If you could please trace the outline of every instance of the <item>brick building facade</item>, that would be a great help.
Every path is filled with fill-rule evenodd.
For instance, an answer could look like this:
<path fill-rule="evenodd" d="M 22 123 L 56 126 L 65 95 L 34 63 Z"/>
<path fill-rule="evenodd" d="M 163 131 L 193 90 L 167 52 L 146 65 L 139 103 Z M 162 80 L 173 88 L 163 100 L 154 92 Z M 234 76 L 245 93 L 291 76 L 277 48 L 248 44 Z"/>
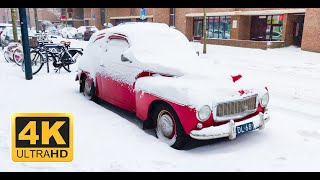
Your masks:
<path fill-rule="evenodd" d="M 49 21 L 53 23 L 59 23 L 60 21 L 60 15 L 56 13 L 54 13 L 55 9 L 61 9 L 59 8 L 51 8 L 50 10 L 46 8 L 37 8 L 37 13 L 39 25 L 40 25 L 42 21 Z M 10 8 L 0 8 L 0 23 L 11 23 L 11 13 Z M 34 13 L 34 9 L 32 8 L 27 8 L 27 10 L 28 26 L 34 27 L 35 25 Z M 17 7 L 16 10 L 17 20 L 18 24 L 20 20 L 19 17 L 19 12 Z"/>
<path fill-rule="evenodd" d="M 320 9 L 314 8 L 204 8 L 145 8 L 146 14 L 144 21 L 140 19 L 140 8 L 60 8 L 63 19 L 58 19 L 52 15 L 50 15 L 44 10 L 38 10 L 38 15 L 40 20 L 44 19 L 52 21 L 57 21 L 61 20 L 76 28 L 83 25 L 94 25 L 99 29 L 104 29 L 104 23 L 112 23 L 114 26 L 124 22 L 135 22 L 142 21 L 166 23 L 170 26 L 175 28 L 185 34 L 190 41 L 203 41 L 203 17 L 205 9 L 207 15 L 206 24 L 207 43 L 213 44 L 258 48 L 264 49 L 294 45 L 300 47 L 304 50 L 316 52 L 320 52 L 320 33 L 319 29 L 320 23 Z M 2 9 L 9 9 L 3 7 L 0 11 L 0 15 L 7 13 Z M 31 9 L 30 17 L 33 18 L 33 13 Z"/>
<path fill-rule="evenodd" d="M 315 8 L 205 8 L 207 16 L 207 42 L 213 44 L 258 48 L 264 49 L 294 45 L 300 47 L 304 50 L 316 52 L 320 52 L 320 31 L 318 27 L 320 24 L 320 10 Z M 146 8 L 147 14 L 147 21 L 165 23 L 184 33 L 190 41 L 203 41 L 203 8 Z M 135 21 L 139 21 L 139 8 L 105 8 L 108 13 L 108 18 L 112 24 L 116 25 L 122 22 Z"/>

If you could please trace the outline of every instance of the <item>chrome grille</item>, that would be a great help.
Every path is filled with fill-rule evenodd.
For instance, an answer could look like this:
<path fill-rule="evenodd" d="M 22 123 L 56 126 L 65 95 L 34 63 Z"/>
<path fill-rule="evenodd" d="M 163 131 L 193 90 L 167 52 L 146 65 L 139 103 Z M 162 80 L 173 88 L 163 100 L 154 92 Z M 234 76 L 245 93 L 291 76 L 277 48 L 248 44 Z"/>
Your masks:
<path fill-rule="evenodd" d="M 243 117 L 249 113 L 250 113 L 256 109 L 257 95 L 253 96 L 252 96 L 239 100 L 228 102 L 218 104 L 216 112 L 216 116 L 219 117 L 230 117 L 235 116 L 238 118 L 239 118 Z"/>

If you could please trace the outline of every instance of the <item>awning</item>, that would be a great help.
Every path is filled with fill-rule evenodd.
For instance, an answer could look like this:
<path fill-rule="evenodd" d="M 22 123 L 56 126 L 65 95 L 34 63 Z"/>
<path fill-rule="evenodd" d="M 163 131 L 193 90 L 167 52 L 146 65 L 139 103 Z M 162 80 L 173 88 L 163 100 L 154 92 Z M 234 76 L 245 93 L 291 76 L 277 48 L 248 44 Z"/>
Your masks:
<path fill-rule="evenodd" d="M 140 18 L 140 16 L 120 16 L 116 17 L 110 17 L 110 19 L 133 19 Z M 145 16 L 145 18 L 153 18 L 153 15 L 147 15 L 149 16 Z"/>
<path fill-rule="evenodd" d="M 278 10 L 266 10 L 248 11 L 238 11 L 220 12 L 207 12 L 206 15 L 209 16 L 225 16 L 242 15 L 277 15 L 289 13 L 305 13 L 306 9 L 282 9 Z M 188 17 L 203 17 L 204 15 L 204 13 L 189 13 L 185 15 Z"/>

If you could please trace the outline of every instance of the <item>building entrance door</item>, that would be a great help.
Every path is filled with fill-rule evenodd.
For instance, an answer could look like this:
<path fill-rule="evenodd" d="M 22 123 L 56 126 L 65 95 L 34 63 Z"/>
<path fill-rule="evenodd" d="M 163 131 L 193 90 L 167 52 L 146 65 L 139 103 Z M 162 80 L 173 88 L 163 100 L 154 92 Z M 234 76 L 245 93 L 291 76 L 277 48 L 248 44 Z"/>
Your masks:
<path fill-rule="evenodd" d="M 294 22 L 293 31 L 293 45 L 300 47 L 301 47 L 302 38 L 304 22 L 304 17 L 306 16 L 302 15 L 293 15 L 296 16 L 296 21 Z"/>

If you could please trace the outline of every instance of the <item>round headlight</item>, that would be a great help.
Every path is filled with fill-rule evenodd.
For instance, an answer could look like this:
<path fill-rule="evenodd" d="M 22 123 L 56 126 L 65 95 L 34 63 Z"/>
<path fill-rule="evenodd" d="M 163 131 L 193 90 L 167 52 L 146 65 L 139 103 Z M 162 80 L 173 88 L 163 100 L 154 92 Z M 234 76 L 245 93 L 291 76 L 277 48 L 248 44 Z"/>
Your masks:
<path fill-rule="evenodd" d="M 269 99 L 269 93 L 265 93 L 267 94 L 264 94 L 260 100 L 261 105 L 264 107 L 266 107 L 268 105 Z"/>
<path fill-rule="evenodd" d="M 203 106 L 198 112 L 197 110 L 197 117 L 199 121 L 203 122 L 207 120 L 210 116 L 211 114 L 211 110 L 209 106 L 207 105 Z"/>

